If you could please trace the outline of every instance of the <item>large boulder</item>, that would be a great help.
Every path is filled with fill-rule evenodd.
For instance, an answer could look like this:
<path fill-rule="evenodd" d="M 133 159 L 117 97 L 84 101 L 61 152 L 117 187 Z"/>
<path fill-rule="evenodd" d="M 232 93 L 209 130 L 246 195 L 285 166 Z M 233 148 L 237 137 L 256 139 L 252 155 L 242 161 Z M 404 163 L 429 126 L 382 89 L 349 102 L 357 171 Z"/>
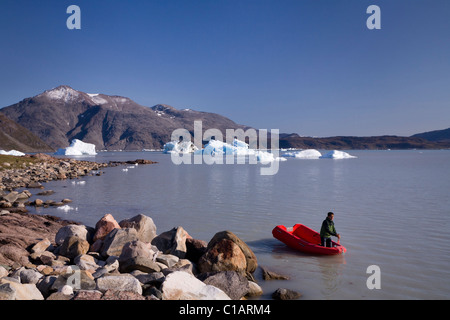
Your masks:
<path fill-rule="evenodd" d="M 212 246 L 208 246 L 207 252 L 199 259 L 198 266 L 199 270 L 203 273 L 217 271 L 234 271 L 245 272 L 247 267 L 247 263 L 244 255 L 240 249 L 235 243 L 227 239 L 223 239 L 218 241 Z"/>
<path fill-rule="evenodd" d="M 222 271 L 220 272 L 215 272 L 202 274 L 197 278 L 205 283 L 205 284 L 212 285 L 224 291 L 231 299 L 235 300 L 239 300 L 243 297 L 246 296 L 250 289 L 248 279 L 241 273 L 233 271 Z"/>
<path fill-rule="evenodd" d="M 38 289 L 35 284 L 24 284 L 17 282 L 10 278 L 2 278 L 0 281 L 0 297 L 3 296 L 10 300 L 44 300 L 42 293 Z"/>
<path fill-rule="evenodd" d="M 75 265 L 76 265 L 82 270 L 87 270 L 93 273 L 98 269 L 104 266 L 106 262 L 96 259 L 94 256 L 86 254 L 82 254 L 77 256 L 74 260 Z"/>
<path fill-rule="evenodd" d="M 147 273 L 160 271 L 160 268 L 156 262 L 154 261 L 156 252 L 152 248 L 151 243 L 145 243 L 139 240 L 135 240 L 125 244 L 119 257 L 119 271 L 123 273 L 130 272 L 134 270 L 139 270 Z"/>
<path fill-rule="evenodd" d="M 191 274 L 183 271 L 176 271 L 167 275 L 161 286 L 162 296 L 163 300 L 230 300 L 230 297 L 224 292 L 218 288 L 204 283 Z"/>
<path fill-rule="evenodd" d="M 20 283 L 27 284 L 37 284 L 39 281 L 43 276 L 41 273 L 33 269 L 27 269 L 23 267 L 22 267 L 13 272 L 11 276 L 13 277 L 17 277 L 20 279 Z"/>
<path fill-rule="evenodd" d="M 255 255 L 251 249 L 239 238 L 233 233 L 229 231 L 223 231 L 215 234 L 208 244 L 206 252 L 199 260 L 198 264 L 199 266 L 200 272 L 223 271 L 242 271 L 248 273 L 253 273 L 257 267 L 257 260 Z"/>
<path fill-rule="evenodd" d="M 117 257 L 121 255 L 123 247 L 126 243 L 131 241 L 138 240 L 137 230 L 133 228 L 126 228 L 124 229 L 115 229 L 108 234 L 105 238 L 101 252 L 102 257 L 118 256 Z"/>
<path fill-rule="evenodd" d="M 156 230 L 156 226 L 151 218 L 144 215 L 140 214 L 129 219 L 122 220 L 119 224 L 121 228 L 133 228 L 137 230 L 138 237 L 140 241 L 150 243 L 157 235 Z"/>
<path fill-rule="evenodd" d="M 186 246 L 187 252 L 185 258 L 195 263 L 198 263 L 198 261 L 202 255 L 206 252 L 208 243 L 205 241 L 192 238 L 187 238 L 186 241 Z"/>
<path fill-rule="evenodd" d="M 50 292 L 60 291 L 65 285 L 71 286 L 75 290 L 92 290 L 96 288 L 96 284 L 92 276 L 88 271 L 82 270 L 75 270 L 77 269 L 59 275 L 56 279 L 51 285 Z"/>
<path fill-rule="evenodd" d="M 95 228 L 95 232 L 93 238 L 93 242 L 100 239 L 101 240 L 105 239 L 106 237 L 112 230 L 121 228 L 120 226 L 111 214 L 105 214 L 96 224 Z"/>
<path fill-rule="evenodd" d="M 292 300 L 300 298 L 302 296 L 299 292 L 289 289 L 283 288 L 279 288 L 272 294 L 272 298 L 276 300 Z"/>
<path fill-rule="evenodd" d="M 87 253 L 89 249 L 89 244 L 87 241 L 76 236 L 71 236 L 66 238 L 60 248 L 60 249 L 59 253 L 64 256 L 70 259 L 74 259 L 78 256 Z"/>
<path fill-rule="evenodd" d="M 184 227 L 179 226 L 163 233 L 157 236 L 153 239 L 151 243 L 157 247 L 161 251 L 166 254 L 171 254 L 183 259 L 185 258 L 187 250 L 186 245 L 186 239 L 192 237 L 182 228 Z"/>
<path fill-rule="evenodd" d="M 142 295 L 142 288 L 140 282 L 136 278 L 131 275 L 111 275 L 109 276 L 104 276 L 97 279 L 97 290 L 98 290 L 104 293 L 109 290 L 124 291 L 129 291 L 137 293 Z"/>
<path fill-rule="evenodd" d="M 55 237 L 55 241 L 57 245 L 62 245 L 64 241 L 67 237 L 75 236 L 79 238 L 84 240 L 89 241 L 88 229 L 83 225 L 79 225 L 71 224 L 62 227 L 59 229 Z"/>

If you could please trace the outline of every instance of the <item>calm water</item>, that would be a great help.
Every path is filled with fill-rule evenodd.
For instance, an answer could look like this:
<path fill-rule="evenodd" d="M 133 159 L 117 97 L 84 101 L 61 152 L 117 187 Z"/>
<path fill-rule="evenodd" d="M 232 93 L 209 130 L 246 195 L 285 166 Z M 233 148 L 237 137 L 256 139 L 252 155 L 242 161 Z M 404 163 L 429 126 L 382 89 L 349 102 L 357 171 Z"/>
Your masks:
<path fill-rule="evenodd" d="M 280 164 L 279 172 L 273 176 L 260 176 L 260 165 L 174 165 L 169 155 L 156 152 L 106 152 L 86 159 L 102 162 L 143 158 L 158 161 L 156 165 L 140 166 L 123 171 L 125 167 L 107 168 L 101 177 L 87 177 L 80 180 L 49 182 L 44 186 L 58 193 L 42 199 L 60 200 L 67 197 L 75 201 L 69 205 L 74 209 L 66 212 L 55 208 L 40 208 L 37 213 L 57 215 L 93 226 L 105 213 L 111 213 L 118 221 L 141 213 L 152 217 L 160 233 L 181 225 L 195 238 L 208 241 L 217 231 L 230 230 L 246 241 L 256 254 L 259 264 L 292 277 L 289 281 L 259 281 L 265 292 L 264 299 L 269 299 L 272 292 L 281 287 L 297 290 L 303 294 L 302 299 L 450 299 L 450 235 L 449 231 L 450 213 L 450 151 L 413 151 L 350 151 L 357 159 L 333 160 L 329 159 L 307 160 L 289 158 Z M 277 225 L 293 226 L 297 222 L 318 230 L 328 210 L 334 212 L 336 229 L 342 235 L 341 242 L 348 250 L 345 255 L 328 257 L 310 256 L 293 251 L 271 236 L 271 230 Z M 368 290 L 366 283 L 369 276 L 366 272 L 369 265 L 378 265 L 381 271 L 381 289 Z"/>

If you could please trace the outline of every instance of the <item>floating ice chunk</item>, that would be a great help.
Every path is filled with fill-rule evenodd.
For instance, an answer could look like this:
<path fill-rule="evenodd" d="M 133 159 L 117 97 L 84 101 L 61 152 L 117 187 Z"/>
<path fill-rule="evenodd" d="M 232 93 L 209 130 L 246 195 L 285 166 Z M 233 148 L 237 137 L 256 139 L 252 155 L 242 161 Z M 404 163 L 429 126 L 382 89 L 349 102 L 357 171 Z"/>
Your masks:
<path fill-rule="evenodd" d="M 72 184 L 75 185 L 82 185 L 86 184 L 86 181 L 72 181 Z"/>
<path fill-rule="evenodd" d="M 196 153 L 201 153 L 210 155 L 214 156 L 217 155 L 256 155 L 255 150 L 249 148 L 247 143 L 234 139 L 233 144 L 229 144 L 221 141 L 212 139 L 205 145 L 204 149 Z"/>
<path fill-rule="evenodd" d="M 234 139 L 233 143 L 229 144 L 218 140 L 211 140 L 203 147 L 205 148 L 194 153 L 199 154 L 204 154 L 214 156 L 219 155 L 223 155 L 250 156 L 255 157 L 257 161 L 264 164 L 269 163 L 275 161 L 285 161 L 285 158 L 277 157 L 272 153 L 266 151 L 250 149 L 248 144 L 240 140 Z"/>
<path fill-rule="evenodd" d="M 25 156 L 25 153 L 23 153 L 19 151 L 15 150 L 6 151 L 4 150 L 0 150 L 0 155 L 4 155 L 19 156 Z"/>
<path fill-rule="evenodd" d="M 78 207 L 74 208 L 68 205 L 64 205 L 64 206 L 59 207 L 56 209 L 61 210 L 67 212 L 71 211 L 73 210 L 78 211 Z"/>
<path fill-rule="evenodd" d="M 336 150 L 333 150 L 320 157 L 321 158 L 339 159 L 345 159 L 354 158 L 358 158 L 355 156 L 353 156 L 345 152 Z"/>
<path fill-rule="evenodd" d="M 322 155 L 320 152 L 315 149 L 305 149 L 307 150 L 303 150 L 296 152 L 290 152 L 283 154 L 284 156 L 288 157 L 292 157 L 300 159 L 319 159 Z"/>
<path fill-rule="evenodd" d="M 176 141 L 172 141 L 165 144 L 163 152 L 166 153 L 180 153 L 184 154 L 189 153 L 193 153 L 199 149 L 190 141 L 186 141 L 180 142 Z"/>
<path fill-rule="evenodd" d="M 68 155 L 73 156 L 92 155 L 96 155 L 95 146 L 94 144 L 86 143 L 80 140 L 76 139 L 74 139 L 69 147 L 64 149 L 62 148 L 58 149 L 58 151 L 54 154 L 57 155 Z"/>

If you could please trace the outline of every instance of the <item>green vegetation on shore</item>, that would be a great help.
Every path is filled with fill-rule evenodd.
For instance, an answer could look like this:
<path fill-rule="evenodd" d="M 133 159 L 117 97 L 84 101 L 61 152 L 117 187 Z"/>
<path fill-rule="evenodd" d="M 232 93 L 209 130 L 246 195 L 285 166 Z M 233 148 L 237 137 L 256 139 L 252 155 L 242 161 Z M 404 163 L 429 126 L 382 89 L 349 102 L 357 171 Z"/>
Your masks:
<path fill-rule="evenodd" d="M 41 159 L 28 157 L 22 157 L 7 155 L 0 155 L 0 171 L 2 171 L 6 169 L 18 169 L 25 168 L 29 165 L 31 164 L 35 164 L 41 162 Z"/>

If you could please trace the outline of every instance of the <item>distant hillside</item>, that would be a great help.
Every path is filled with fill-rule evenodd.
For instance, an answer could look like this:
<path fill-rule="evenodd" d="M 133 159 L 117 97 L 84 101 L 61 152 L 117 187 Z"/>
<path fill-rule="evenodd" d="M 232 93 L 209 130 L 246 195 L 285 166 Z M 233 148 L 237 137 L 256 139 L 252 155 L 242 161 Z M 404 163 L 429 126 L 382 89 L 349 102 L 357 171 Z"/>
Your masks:
<path fill-rule="evenodd" d="M 8 151 L 13 150 L 17 150 L 23 152 L 50 152 L 54 150 L 38 137 L 25 128 L 8 118 L 4 114 L 0 113 L 0 149 Z"/>
<path fill-rule="evenodd" d="M 280 136 L 280 148 L 301 148 L 305 149 L 309 148 L 330 150 L 335 149 L 339 150 L 350 149 L 358 149 L 363 150 L 368 149 L 372 150 L 381 149 L 436 149 L 449 147 L 450 145 L 442 144 L 430 141 L 417 137 L 382 136 L 364 137 L 347 136 L 329 137 L 324 138 L 302 137 L 296 134 L 285 135 L 285 134 Z"/>
<path fill-rule="evenodd" d="M 203 131 L 212 128 L 220 129 L 225 136 L 225 129 L 248 129 L 249 127 L 238 124 L 231 120 L 218 114 L 185 109 L 179 110 L 167 105 L 161 104 L 149 108 L 141 105 L 126 97 L 101 94 L 91 94 L 75 90 L 68 86 L 59 86 L 0 110 L 5 115 L 22 126 L 15 129 L 17 134 L 12 134 L 13 124 L 4 125 L 6 129 L 0 130 L 0 137 L 5 149 L 11 148 L 30 151 L 48 147 L 45 143 L 54 149 L 68 147 L 72 139 L 78 139 L 96 145 L 97 150 L 129 150 L 158 149 L 171 140 L 171 134 L 176 129 L 183 128 L 193 133 L 194 120 L 202 120 Z M 450 148 L 450 129 L 447 129 L 414 135 L 410 137 L 388 136 L 360 137 L 344 136 L 322 138 L 302 137 L 297 134 L 280 134 L 279 144 L 281 148 L 348 149 L 431 149 Z M 32 137 L 32 133 L 46 143 Z"/>
<path fill-rule="evenodd" d="M 90 94 L 75 90 L 68 86 L 60 86 L 33 97 L 25 99 L 18 103 L 0 110 L 10 118 L 27 128 L 55 149 L 68 146 L 71 140 L 76 138 L 85 142 L 95 144 L 98 150 L 129 150 L 158 149 L 171 140 L 171 134 L 175 129 L 184 128 L 193 133 L 194 120 L 202 120 L 203 130 L 210 128 L 216 128 L 225 132 L 225 129 L 247 128 L 246 126 L 240 125 L 221 115 L 187 109 L 179 110 L 167 105 L 157 105 L 151 108 L 139 105 L 130 98 L 100 94 Z"/>
<path fill-rule="evenodd" d="M 412 137 L 416 137 L 425 139 L 429 141 L 438 142 L 445 142 L 450 143 L 450 128 L 447 128 L 449 129 L 430 131 L 431 132 L 426 132 L 413 135 Z"/>

